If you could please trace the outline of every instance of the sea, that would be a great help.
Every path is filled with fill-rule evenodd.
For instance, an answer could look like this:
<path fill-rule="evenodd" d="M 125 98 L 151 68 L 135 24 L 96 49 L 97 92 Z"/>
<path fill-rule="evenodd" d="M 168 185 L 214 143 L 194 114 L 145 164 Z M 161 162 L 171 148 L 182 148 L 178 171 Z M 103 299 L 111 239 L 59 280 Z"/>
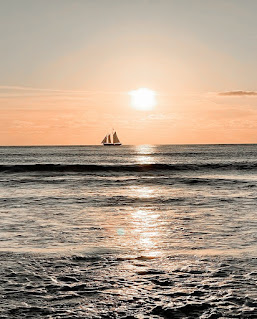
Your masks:
<path fill-rule="evenodd" d="M 91 319 L 104 318 L 142 319 L 147 318 L 257 318 L 257 144 L 241 145 L 149 145 L 110 147 L 98 146 L 0 147 L 0 318 L 87 318 Z"/>

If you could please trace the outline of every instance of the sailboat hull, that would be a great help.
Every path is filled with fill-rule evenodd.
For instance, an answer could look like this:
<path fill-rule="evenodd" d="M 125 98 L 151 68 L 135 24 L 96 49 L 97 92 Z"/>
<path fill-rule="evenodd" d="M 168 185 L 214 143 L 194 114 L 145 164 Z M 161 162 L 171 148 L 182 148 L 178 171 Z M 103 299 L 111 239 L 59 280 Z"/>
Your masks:
<path fill-rule="evenodd" d="M 120 143 L 103 143 L 104 146 L 119 146 L 123 144 Z"/>

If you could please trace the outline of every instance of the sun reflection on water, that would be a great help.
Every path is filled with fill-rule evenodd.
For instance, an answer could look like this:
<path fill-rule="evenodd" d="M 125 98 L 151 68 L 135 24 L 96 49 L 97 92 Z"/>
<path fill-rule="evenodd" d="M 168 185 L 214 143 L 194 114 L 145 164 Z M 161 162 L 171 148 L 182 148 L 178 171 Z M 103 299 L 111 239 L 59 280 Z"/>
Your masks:
<path fill-rule="evenodd" d="M 122 220 L 114 222 L 117 224 L 114 238 L 117 240 L 116 245 L 123 247 L 131 247 L 131 249 L 136 249 L 142 256 L 155 257 L 161 255 L 159 248 L 161 244 L 161 230 L 160 226 L 159 213 L 149 208 L 140 207 L 136 207 L 137 203 L 142 201 L 150 205 L 154 202 L 161 192 L 160 188 L 150 184 L 142 186 L 141 183 L 122 189 L 124 196 L 131 197 L 136 206 L 131 207 L 131 211 L 127 209 L 127 213 L 123 225 Z M 141 165 L 146 164 L 152 164 L 156 162 L 156 158 L 154 157 L 156 146 L 150 145 L 141 145 L 139 146 L 135 146 L 135 150 L 134 159 L 136 163 Z M 146 179 L 151 179 L 151 176 L 145 176 Z"/>
<path fill-rule="evenodd" d="M 141 198 L 149 198 L 154 197 L 154 189 L 150 187 L 145 186 L 143 187 L 137 186 L 135 187 L 131 187 L 130 190 L 130 194 L 132 197 Z"/>
<path fill-rule="evenodd" d="M 138 249 L 148 255 L 155 256 L 159 255 L 160 253 L 158 250 L 158 243 L 160 235 L 158 229 L 158 222 L 159 214 L 150 210 L 145 210 L 139 209 L 132 212 L 131 211 L 131 215 L 132 231 L 137 242 Z"/>
<path fill-rule="evenodd" d="M 136 154 L 135 159 L 137 163 L 142 164 L 148 164 L 155 163 L 155 159 L 152 155 L 154 154 L 155 150 L 155 146 L 151 145 L 140 145 L 135 147 Z"/>

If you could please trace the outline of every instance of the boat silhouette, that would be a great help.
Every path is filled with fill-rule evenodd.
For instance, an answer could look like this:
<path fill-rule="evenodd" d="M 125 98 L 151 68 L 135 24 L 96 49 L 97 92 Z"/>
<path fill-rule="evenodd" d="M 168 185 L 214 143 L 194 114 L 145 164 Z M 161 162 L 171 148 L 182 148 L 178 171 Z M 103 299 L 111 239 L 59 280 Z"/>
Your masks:
<path fill-rule="evenodd" d="M 105 146 L 118 146 L 122 145 L 117 135 L 116 131 L 113 131 L 115 132 L 111 134 L 107 134 L 104 138 L 101 143 Z"/>

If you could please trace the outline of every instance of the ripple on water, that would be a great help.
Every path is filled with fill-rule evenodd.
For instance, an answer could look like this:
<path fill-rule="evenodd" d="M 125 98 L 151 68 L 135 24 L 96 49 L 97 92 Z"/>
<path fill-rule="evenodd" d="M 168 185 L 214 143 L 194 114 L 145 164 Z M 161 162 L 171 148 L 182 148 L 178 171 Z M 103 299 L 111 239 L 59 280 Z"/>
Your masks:
<path fill-rule="evenodd" d="M 106 255 L 104 257 L 76 255 L 69 257 L 35 255 L 7 254 L 1 254 L 1 293 L 3 297 L 0 302 L 1 318 L 32 318 L 36 317 L 49 318 L 139 318 L 143 315 L 147 318 L 156 318 L 160 317 L 169 318 L 256 318 L 257 304 L 256 259 L 215 257 L 182 256 L 163 258 L 128 257 L 124 256 L 117 257 Z"/>

